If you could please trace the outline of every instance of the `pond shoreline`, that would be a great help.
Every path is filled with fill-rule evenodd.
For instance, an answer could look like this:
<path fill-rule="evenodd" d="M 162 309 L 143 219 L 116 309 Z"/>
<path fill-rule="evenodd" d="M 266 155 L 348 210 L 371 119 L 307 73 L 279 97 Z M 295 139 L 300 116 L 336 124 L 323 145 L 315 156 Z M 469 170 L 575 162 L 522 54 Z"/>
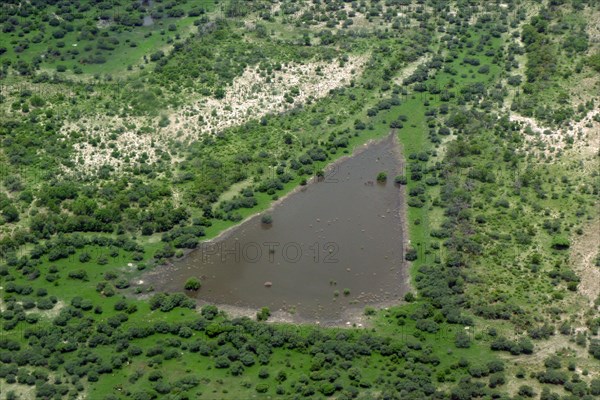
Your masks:
<path fill-rule="evenodd" d="M 337 309 L 337 314 L 326 316 L 319 311 L 315 311 L 312 317 L 307 316 L 304 301 L 298 302 L 298 298 L 294 301 L 293 296 L 289 298 L 281 297 L 272 305 L 271 315 L 270 322 L 305 324 L 316 324 L 322 326 L 351 327 L 363 327 L 368 325 L 369 317 L 364 315 L 364 307 L 382 308 L 397 305 L 403 303 L 403 294 L 413 290 L 409 271 L 410 265 L 404 258 L 404 250 L 409 243 L 408 230 L 407 210 L 405 200 L 405 187 L 392 182 L 391 184 L 398 190 L 398 198 L 394 202 L 397 213 L 395 218 L 400 218 L 400 225 L 393 224 L 400 233 L 400 255 L 397 249 L 389 251 L 394 251 L 392 261 L 399 269 L 390 277 L 392 280 L 392 285 L 397 284 L 399 292 L 389 288 L 387 284 L 378 287 L 375 282 L 371 288 L 365 288 L 365 292 L 354 292 L 353 300 L 349 304 L 342 303 L 346 300 L 342 297 L 338 299 L 332 299 L 329 304 Z M 279 199 L 275 201 L 266 209 L 252 214 L 234 226 L 227 228 L 211 239 L 201 242 L 201 245 L 210 244 L 228 239 L 232 240 L 231 235 L 244 224 L 246 224 L 250 221 L 257 218 L 262 214 L 273 211 L 286 201 L 290 196 L 306 190 L 316 183 L 327 179 L 327 174 L 335 170 L 338 165 L 352 158 L 360 155 L 375 145 L 390 140 L 388 144 L 384 145 L 386 150 L 375 150 L 387 152 L 387 156 L 383 156 L 384 167 L 391 168 L 396 172 L 404 170 L 404 158 L 402 152 L 402 147 L 398 137 L 397 132 L 394 128 L 385 136 L 379 139 L 372 139 L 361 145 L 355 147 L 352 153 L 340 157 L 325 167 L 325 178 L 320 178 L 313 176 L 308 180 L 307 185 L 301 185 L 294 188 Z M 215 292 L 209 287 L 208 297 L 212 296 L 212 299 L 202 298 L 195 298 L 203 295 L 199 293 L 188 292 L 188 296 L 192 294 L 199 306 L 210 304 L 214 305 L 233 317 L 245 317 L 255 318 L 258 308 L 251 305 L 243 305 L 244 301 L 239 299 L 236 302 L 235 295 L 231 302 L 223 304 L 219 299 L 226 295 L 227 292 Z M 145 278 L 140 284 L 144 281 L 154 281 L 165 282 L 165 278 L 169 281 L 174 282 L 169 277 L 182 271 L 185 265 L 181 263 L 187 260 L 194 252 L 203 251 L 198 248 L 186 252 L 184 256 L 175 260 L 171 259 L 167 263 L 156 267 L 160 267 L 144 273 Z M 380 262 L 374 261 L 376 266 L 374 271 L 383 272 L 384 276 L 386 275 L 384 264 Z M 299 315 L 295 310 L 296 306 L 302 304 L 303 315 Z M 377 228 L 373 231 L 373 226 L 371 226 L 369 235 L 378 234 Z M 322 285 L 323 281 L 315 280 L 313 282 L 318 285 Z M 363 177 L 359 179 L 368 179 L 372 172 Z M 380 155 L 373 161 L 378 164 Z M 370 266 L 367 271 L 363 271 L 360 276 L 366 272 L 369 274 Z M 166 289 L 166 291 L 174 291 L 173 287 Z M 357 170 L 359 175 L 366 171 Z M 390 181 L 394 177 L 388 177 L 388 186 Z M 340 274 L 341 279 L 358 279 L 356 278 L 342 278 Z M 388 288 L 386 292 L 382 292 L 386 287 Z M 289 277 L 294 279 L 294 274 Z M 385 212 L 379 209 L 379 213 Z M 189 263 L 186 269 L 190 269 Z M 291 282 L 287 280 L 287 286 Z M 376 164 L 371 164 L 372 168 Z M 371 185 L 373 181 L 368 181 Z M 385 218 L 382 214 L 380 218 Z M 350 272 L 350 267 L 346 269 Z M 310 277 L 307 282 L 311 282 Z M 395 281 L 395 279 L 400 279 L 400 281 Z M 355 171 L 351 172 L 354 176 Z M 255 300 L 254 304 L 259 303 Z M 389 191 L 387 197 L 390 197 Z M 241 292 L 245 293 L 242 288 Z M 239 273 L 243 273 L 242 269 Z M 388 207 L 388 214 L 390 210 Z"/>

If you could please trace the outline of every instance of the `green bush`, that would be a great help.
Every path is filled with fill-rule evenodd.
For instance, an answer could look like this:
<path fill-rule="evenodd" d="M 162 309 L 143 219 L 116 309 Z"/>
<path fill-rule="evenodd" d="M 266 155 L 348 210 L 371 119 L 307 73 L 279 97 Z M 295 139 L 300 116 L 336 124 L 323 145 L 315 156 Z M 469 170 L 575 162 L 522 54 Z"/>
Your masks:
<path fill-rule="evenodd" d="M 187 279 L 184 286 L 185 290 L 196 291 L 200 289 L 201 287 L 201 282 L 198 278 L 194 277 L 190 277 L 192 278 Z"/>
<path fill-rule="evenodd" d="M 260 311 L 257 314 L 257 321 L 266 321 L 270 317 L 271 313 L 269 308 L 267 307 L 262 307 Z"/>
<path fill-rule="evenodd" d="M 588 65 L 597 72 L 600 72 L 600 53 L 596 53 L 596 54 L 589 56 L 589 57 L 587 61 Z"/>
<path fill-rule="evenodd" d="M 565 250 L 569 248 L 570 246 L 570 242 L 568 238 L 564 236 L 560 235 L 556 236 L 553 236 L 551 246 L 553 249 L 560 250 Z"/>
<path fill-rule="evenodd" d="M 255 387 L 256 392 L 261 393 L 267 393 L 269 389 L 269 385 L 266 383 L 258 383 Z"/>
<path fill-rule="evenodd" d="M 75 269 L 77 270 L 70 271 L 68 275 L 69 278 L 74 279 L 83 280 L 87 280 L 88 278 L 87 273 L 85 270 L 81 269 Z"/>

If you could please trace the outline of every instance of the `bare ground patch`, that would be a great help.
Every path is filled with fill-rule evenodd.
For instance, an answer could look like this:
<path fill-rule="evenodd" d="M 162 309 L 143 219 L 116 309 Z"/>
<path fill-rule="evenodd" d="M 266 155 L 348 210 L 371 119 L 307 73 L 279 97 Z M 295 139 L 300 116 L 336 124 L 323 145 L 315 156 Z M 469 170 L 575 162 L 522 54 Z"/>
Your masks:
<path fill-rule="evenodd" d="M 178 109 L 164 112 L 170 123 L 166 126 L 160 127 L 157 119 L 151 129 L 143 132 L 138 128 L 148 125 L 147 117 L 129 117 L 124 120 L 120 117 L 100 115 L 65 124 L 60 133 L 66 136 L 76 133 L 83 133 L 85 137 L 77 144 L 73 161 L 78 165 L 71 171 L 66 169 L 64 173 L 94 173 L 98 168 L 107 165 L 119 170 L 142 161 L 151 164 L 157 161 L 161 153 L 169 153 L 169 144 L 171 140 L 188 141 L 196 140 L 205 134 L 215 134 L 225 129 L 243 124 L 270 114 L 278 114 L 327 96 L 331 90 L 350 84 L 351 80 L 361 75 L 367 60 L 367 56 L 352 56 L 345 60 L 321 61 L 302 64 L 289 64 L 269 76 L 262 74 L 254 67 L 249 68 L 226 89 L 224 97 L 219 99 L 205 97 L 193 99 L 186 105 Z"/>
<path fill-rule="evenodd" d="M 547 156 L 551 155 L 552 153 L 566 148 L 569 138 L 573 140 L 572 150 L 576 152 L 581 156 L 587 156 L 595 154 L 600 150 L 600 123 L 594 120 L 595 115 L 600 114 L 600 110 L 592 110 L 579 121 L 570 123 L 570 125 L 556 129 L 543 126 L 541 123 L 534 118 L 524 116 L 511 112 L 509 117 L 511 121 L 515 121 L 520 123 L 524 134 L 524 139 L 532 148 L 532 152 Z"/>
<path fill-rule="evenodd" d="M 578 287 L 579 292 L 584 296 L 593 304 L 600 294 L 600 268 L 595 265 L 595 258 L 599 252 L 598 248 L 600 240 L 600 219 L 597 218 L 585 228 L 583 234 L 575 239 L 571 248 L 570 261 L 574 269 L 580 277 L 581 281 Z"/>
<path fill-rule="evenodd" d="M 222 99 L 204 98 L 183 109 L 171 114 L 170 118 L 176 121 L 171 129 L 184 131 L 184 138 L 195 139 L 202 133 L 216 133 L 231 126 L 235 126 L 266 115 L 280 113 L 303 104 L 310 100 L 318 99 L 327 96 L 331 90 L 347 85 L 355 77 L 361 74 L 367 57 L 349 57 L 348 62 L 316 62 L 304 64 L 291 64 L 274 73 L 271 77 L 264 76 L 255 68 L 249 68 L 228 87 Z M 190 116 L 191 112 L 197 115 Z"/>

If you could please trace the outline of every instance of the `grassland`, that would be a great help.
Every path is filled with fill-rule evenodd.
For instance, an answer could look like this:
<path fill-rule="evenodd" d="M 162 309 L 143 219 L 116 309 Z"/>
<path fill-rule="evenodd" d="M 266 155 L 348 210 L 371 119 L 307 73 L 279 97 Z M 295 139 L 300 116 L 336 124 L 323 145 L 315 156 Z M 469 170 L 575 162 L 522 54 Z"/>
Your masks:
<path fill-rule="evenodd" d="M 13 3 L 3 4 L 1 126 L 1 276 L 0 398 L 179 399 L 279 398 L 398 399 L 542 398 L 592 399 L 600 395 L 600 352 L 597 275 L 598 247 L 593 238 L 598 218 L 598 120 L 577 121 L 597 109 L 594 31 L 584 24 L 599 14 L 598 5 L 591 1 L 500 4 L 485 2 L 379 2 L 318 4 L 310 2 L 228 2 L 216 5 L 208 1 L 196 17 L 192 2 L 142 4 L 127 11 L 134 19 L 133 26 L 91 3 L 24 7 L 20 21 Z M 228 316 L 209 305 L 199 310 L 185 295 L 155 293 L 152 287 L 133 285 L 141 271 L 159 266 L 271 205 L 332 162 L 372 139 L 382 137 L 395 128 L 404 153 L 409 245 L 407 253 L 414 292 L 402 304 L 382 310 L 366 310 L 367 328 L 337 328 L 269 323 Z M 264 81 L 278 76 L 280 66 L 343 61 L 352 58 L 365 60 L 364 68 L 322 96 L 302 96 L 309 86 L 274 88 L 290 107 L 237 121 L 210 134 L 200 134 L 198 103 L 217 104 L 252 67 Z M 93 160 L 104 149 L 120 165 L 101 162 L 91 169 L 79 151 L 84 146 Z M 181 16 L 156 18 L 152 26 L 135 26 L 144 15 L 181 9 Z M 144 150 L 118 148 L 139 138 Z M 39 58 L 47 48 L 64 49 L 50 57 Z M 92 56 L 105 58 L 105 63 L 80 62 Z M 538 61 L 548 55 L 560 61 L 550 70 L 551 61 Z M 569 90 L 579 78 L 587 87 Z M 538 133 L 526 124 L 546 127 Z"/>

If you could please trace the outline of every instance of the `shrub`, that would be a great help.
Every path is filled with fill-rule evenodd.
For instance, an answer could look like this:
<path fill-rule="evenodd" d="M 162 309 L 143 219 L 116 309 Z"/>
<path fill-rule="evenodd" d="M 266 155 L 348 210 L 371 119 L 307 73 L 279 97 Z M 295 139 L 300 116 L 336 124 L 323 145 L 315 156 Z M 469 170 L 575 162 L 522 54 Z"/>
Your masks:
<path fill-rule="evenodd" d="M 322 394 L 326 396 L 330 396 L 334 394 L 336 389 L 335 385 L 329 382 L 325 382 L 320 385 L 319 390 Z"/>
<path fill-rule="evenodd" d="M 230 366 L 230 362 L 228 358 L 224 356 L 220 356 L 216 358 L 215 363 L 215 367 L 221 369 L 227 368 Z"/>
<path fill-rule="evenodd" d="M 455 346 L 458 348 L 470 348 L 471 344 L 471 341 L 468 335 L 464 332 L 461 331 L 456 334 L 455 341 Z"/>
<path fill-rule="evenodd" d="M 570 247 L 570 243 L 569 239 L 561 235 L 552 238 L 552 241 L 551 246 L 553 249 L 560 250 L 565 250 L 569 248 Z"/>
<path fill-rule="evenodd" d="M 270 316 L 271 315 L 270 310 L 268 307 L 262 307 L 260 311 L 257 314 L 257 320 L 260 321 L 266 321 Z"/>
<path fill-rule="evenodd" d="M 537 379 L 542 383 L 561 385 L 565 384 L 568 380 L 568 377 L 566 373 L 562 371 L 554 369 L 548 369 L 544 372 L 537 373 Z"/>
<path fill-rule="evenodd" d="M 592 379 L 590 383 L 590 393 L 595 396 L 600 396 L 600 378 L 595 378 L 597 379 Z M 600 73 L 600 68 L 599 71 Z"/>
<path fill-rule="evenodd" d="M 413 248 L 410 248 L 406 251 L 405 258 L 408 261 L 413 261 L 417 259 L 417 250 Z"/>
<path fill-rule="evenodd" d="M 402 175 L 399 175 L 395 177 L 394 182 L 397 184 L 401 185 L 405 185 L 407 184 L 407 180 L 406 176 Z"/>
<path fill-rule="evenodd" d="M 491 373 L 499 372 L 504 371 L 505 367 L 503 361 L 499 360 L 493 360 L 495 361 L 490 361 L 487 365 L 488 368 Z"/>
<path fill-rule="evenodd" d="M 263 367 L 259 371 L 258 376 L 260 379 L 264 379 L 268 378 L 270 374 L 269 373 L 268 369 Z"/>
<path fill-rule="evenodd" d="M 232 363 L 230 367 L 231 374 L 234 376 L 239 376 L 243 374 L 244 368 L 243 364 L 239 361 L 236 361 Z"/>
<path fill-rule="evenodd" d="M 201 315 L 207 319 L 207 320 L 211 320 L 215 318 L 219 312 L 218 308 L 216 306 L 212 305 L 207 305 L 201 308 Z"/>
<path fill-rule="evenodd" d="M 78 269 L 69 272 L 68 277 L 72 279 L 85 280 L 87 280 L 88 279 L 86 271 L 82 269 Z"/>
<path fill-rule="evenodd" d="M 531 386 L 525 385 L 523 385 L 519 387 L 518 393 L 520 396 L 529 397 L 531 398 L 535 396 L 535 392 L 533 388 Z"/>
<path fill-rule="evenodd" d="M 600 52 L 590 56 L 587 61 L 589 66 L 595 70 L 595 71 L 600 72 Z"/>
<path fill-rule="evenodd" d="M 434 321 L 430 319 L 420 319 L 416 321 L 415 327 L 420 330 L 431 333 L 437 333 L 439 329 L 439 325 Z"/>
<path fill-rule="evenodd" d="M 148 380 L 152 382 L 155 382 L 161 379 L 162 379 L 163 376 L 161 372 L 159 371 L 152 371 L 148 376 Z"/>
<path fill-rule="evenodd" d="M 266 393 L 269 389 L 269 385 L 266 383 L 260 383 L 255 386 L 255 388 L 256 392 L 261 393 Z"/>
<path fill-rule="evenodd" d="M 595 358 L 599 360 L 600 360 L 600 340 L 594 339 L 590 341 L 590 344 L 588 350 L 591 355 Z"/>
<path fill-rule="evenodd" d="M 196 291 L 200 289 L 201 285 L 200 279 L 193 277 L 191 278 L 190 278 L 186 281 L 184 286 L 185 290 Z"/>
<path fill-rule="evenodd" d="M 544 362 L 544 364 L 546 368 L 555 369 L 560 369 L 562 366 L 560 358 L 557 356 L 551 356 L 547 358 L 546 358 Z"/>
<path fill-rule="evenodd" d="M 492 388 L 502 385 L 506 383 L 505 375 L 502 373 L 495 373 L 490 376 L 489 381 L 489 387 Z"/>

